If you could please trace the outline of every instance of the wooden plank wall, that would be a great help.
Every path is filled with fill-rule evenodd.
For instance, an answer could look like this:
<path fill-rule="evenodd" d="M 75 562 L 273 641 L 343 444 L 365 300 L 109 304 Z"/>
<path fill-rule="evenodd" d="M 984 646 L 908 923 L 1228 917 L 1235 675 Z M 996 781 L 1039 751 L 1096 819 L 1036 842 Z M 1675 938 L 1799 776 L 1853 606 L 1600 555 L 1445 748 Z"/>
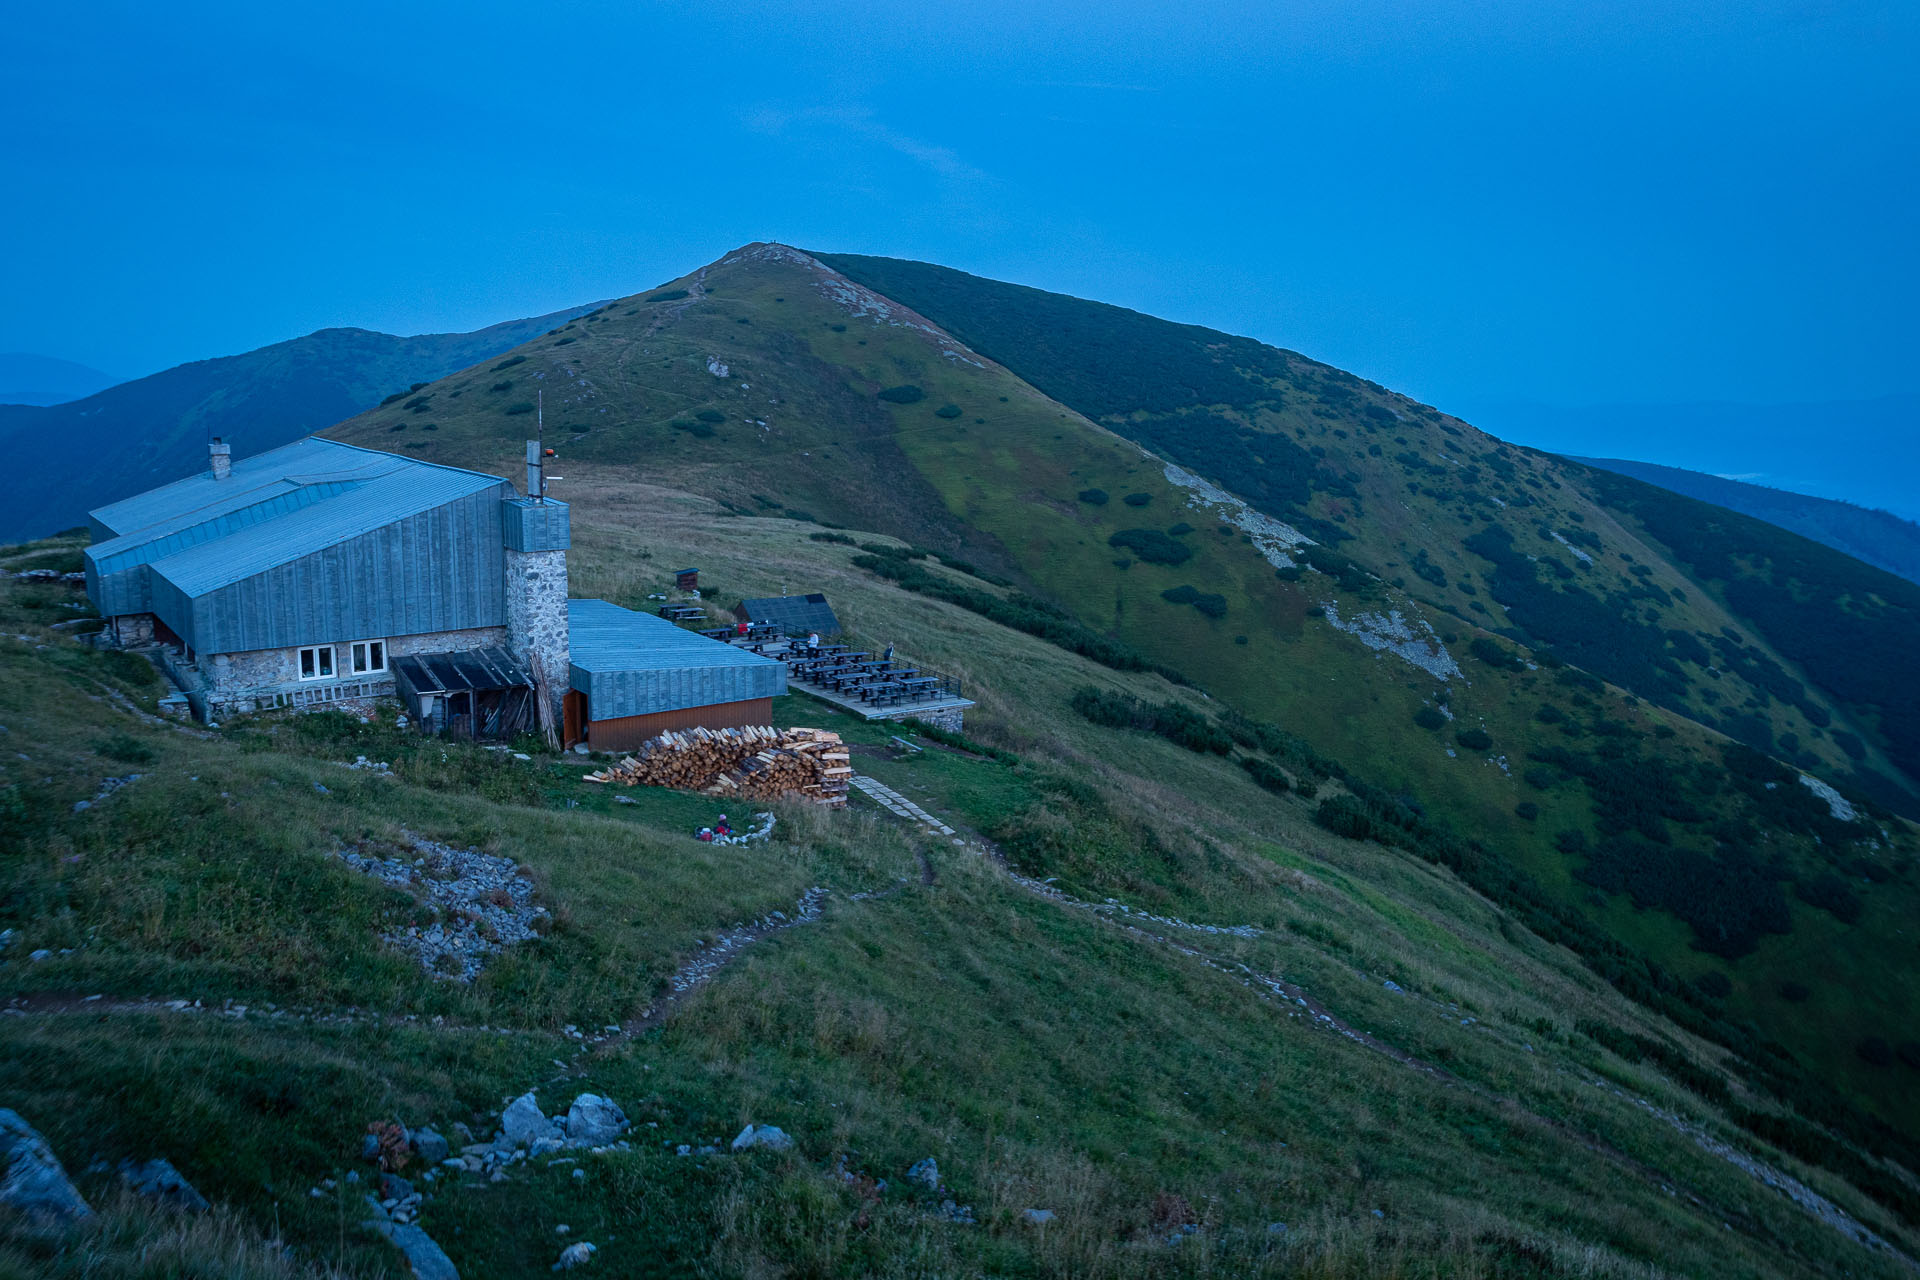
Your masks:
<path fill-rule="evenodd" d="M 409 635 L 504 625 L 505 610 L 500 491 L 491 489 L 470 494 L 240 581 L 192 601 L 189 642 L 202 652 L 239 652 L 354 637 Z"/>
<path fill-rule="evenodd" d="M 712 704 L 650 714 L 601 720 L 588 720 L 585 733 L 588 744 L 595 751 L 621 752 L 634 750 L 645 741 L 664 732 L 699 727 L 711 729 L 772 724 L 771 697 L 725 703 Z"/>

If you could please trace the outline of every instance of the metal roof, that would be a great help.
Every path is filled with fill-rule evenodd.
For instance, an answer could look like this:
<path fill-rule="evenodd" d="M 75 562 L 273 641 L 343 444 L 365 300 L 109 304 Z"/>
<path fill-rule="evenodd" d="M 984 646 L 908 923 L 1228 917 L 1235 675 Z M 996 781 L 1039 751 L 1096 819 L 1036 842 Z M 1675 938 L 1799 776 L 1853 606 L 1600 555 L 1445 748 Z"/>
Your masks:
<path fill-rule="evenodd" d="M 571 687 L 587 694 L 591 719 L 600 720 L 775 696 L 786 692 L 786 668 L 781 662 L 685 630 L 662 618 L 629 610 L 602 600 L 573 600 L 568 603 Z"/>
<path fill-rule="evenodd" d="M 511 485 L 499 478 L 311 437 L 234 463 L 230 477 L 216 480 L 209 471 L 90 512 L 91 519 L 117 536 L 95 543 L 86 554 L 100 577 L 148 563 L 187 598 L 198 596 L 466 495 L 494 488 L 511 497 Z"/>
<path fill-rule="evenodd" d="M 841 633 L 841 626 L 823 593 L 811 593 L 807 595 L 749 599 L 742 601 L 741 610 L 752 622 L 772 624 L 791 637 L 816 632 L 824 636 Z"/>

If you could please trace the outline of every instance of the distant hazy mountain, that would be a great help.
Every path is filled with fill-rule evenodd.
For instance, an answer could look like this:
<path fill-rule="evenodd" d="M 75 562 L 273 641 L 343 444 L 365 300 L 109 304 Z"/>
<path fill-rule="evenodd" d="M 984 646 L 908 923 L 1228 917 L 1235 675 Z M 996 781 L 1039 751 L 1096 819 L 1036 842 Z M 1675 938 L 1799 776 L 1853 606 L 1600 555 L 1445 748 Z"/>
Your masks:
<path fill-rule="evenodd" d="M 1771 405 L 1724 403 L 1608 405 L 1576 407 L 1523 403 L 1491 403 L 1462 406 L 1463 416 L 1503 439 L 1562 454 L 1625 457 L 1888 510 L 1909 520 L 1920 520 L 1920 395 L 1904 394 L 1867 400 Z"/>
<path fill-rule="evenodd" d="M 1672 467 L 1621 459 L 1575 458 L 1586 464 L 1622 474 L 1774 524 L 1920 584 L 1920 525 L 1883 511 Z"/>
<path fill-rule="evenodd" d="M 90 395 L 116 384 L 120 379 L 88 366 L 67 360 L 30 353 L 0 353 L 0 404 L 53 405 Z"/>
<path fill-rule="evenodd" d="M 353 328 L 333 328 L 238 355 L 189 363 L 67 403 L 44 406 L 0 404 L 0 445 L 17 458 L 33 458 L 34 483 L 18 487 L 0 517 L 0 542 L 35 537 L 82 523 L 87 510 L 182 476 L 205 464 L 207 438 L 219 435 L 233 445 L 235 458 L 270 449 L 371 408 L 389 395 L 433 380 L 519 345 L 591 308 L 578 307 L 548 315 L 506 322 L 470 333 L 402 337 Z"/>

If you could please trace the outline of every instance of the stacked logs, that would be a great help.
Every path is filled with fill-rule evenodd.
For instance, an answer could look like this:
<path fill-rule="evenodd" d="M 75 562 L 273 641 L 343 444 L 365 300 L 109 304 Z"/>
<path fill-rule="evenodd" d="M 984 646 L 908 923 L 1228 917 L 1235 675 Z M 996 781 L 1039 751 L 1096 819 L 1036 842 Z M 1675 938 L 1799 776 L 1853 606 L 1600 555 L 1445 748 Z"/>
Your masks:
<path fill-rule="evenodd" d="M 636 752 L 606 769 L 583 775 L 591 783 L 661 786 L 758 801 L 797 795 L 831 807 L 844 807 L 851 775 L 850 755 L 836 733 L 816 729 L 751 726 L 713 730 L 701 728 L 668 732 L 647 741 Z"/>

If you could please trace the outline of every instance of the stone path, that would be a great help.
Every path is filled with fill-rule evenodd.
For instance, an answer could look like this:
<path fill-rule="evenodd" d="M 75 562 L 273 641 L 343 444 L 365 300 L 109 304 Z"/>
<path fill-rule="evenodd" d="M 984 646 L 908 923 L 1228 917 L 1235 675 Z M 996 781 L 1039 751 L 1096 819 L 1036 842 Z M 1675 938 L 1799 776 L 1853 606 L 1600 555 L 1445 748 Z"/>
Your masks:
<path fill-rule="evenodd" d="M 856 775 L 851 779 L 852 786 L 897 816 L 925 825 L 936 834 L 953 838 L 955 834 L 954 828 L 886 785 L 868 776 Z"/>

